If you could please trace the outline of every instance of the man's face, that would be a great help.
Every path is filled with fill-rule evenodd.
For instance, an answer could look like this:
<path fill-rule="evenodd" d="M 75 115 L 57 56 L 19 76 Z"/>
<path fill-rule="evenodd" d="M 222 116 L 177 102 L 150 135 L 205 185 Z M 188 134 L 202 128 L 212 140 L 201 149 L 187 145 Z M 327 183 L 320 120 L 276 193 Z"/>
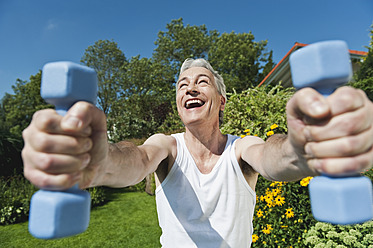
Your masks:
<path fill-rule="evenodd" d="M 186 126 L 190 124 L 202 122 L 206 124 L 208 121 L 212 125 L 219 124 L 219 111 L 224 109 L 226 99 L 218 93 L 213 74 L 208 69 L 201 67 L 192 67 L 185 71 L 181 74 L 177 83 L 177 92 L 176 99 L 178 112 L 183 122 Z"/>

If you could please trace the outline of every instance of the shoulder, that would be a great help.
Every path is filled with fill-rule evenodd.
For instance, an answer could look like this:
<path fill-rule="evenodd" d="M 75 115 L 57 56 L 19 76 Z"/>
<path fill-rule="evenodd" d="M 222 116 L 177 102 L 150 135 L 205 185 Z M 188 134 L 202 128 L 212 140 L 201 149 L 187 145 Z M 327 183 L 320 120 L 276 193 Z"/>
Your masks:
<path fill-rule="evenodd" d="M 254 136 L 245 136 L 247 137 L 237 139 L 236 142 L 235 146 L 236 152 L 237 155 L 241 155 L 238 157 L 242 157 L 242 153 L 247 152 L 248 149 L 252 148 L 257 145 L 261 145 L 265 143 L 266 142 L 262 139 L 258 137 Z"/>
<path fill-rule="evenodd" d="M 169 135 L 161 134 L 155 134 L 151 136 L 144 142 L 143 147 L 146 146 L 151 146 L 156 147 L 163 150 L 164 149 L 166 149 L 167 150 L 169 155 L 173 155 L 174 151 L 176 154 L 176 140 L 173 136 Z"/>
<path fill-rule="evenodd" d="M 236 142 L 235 147 L 235 153 L 237 160 L 253 168 L 257 168 L 256 167 L 260 162 L 262 158 L 263 154 L 263 150 L 265 142 L 264 140 L 258 137 L 254 136 L 246 136 L 246 137 L 238 139 Z"/>

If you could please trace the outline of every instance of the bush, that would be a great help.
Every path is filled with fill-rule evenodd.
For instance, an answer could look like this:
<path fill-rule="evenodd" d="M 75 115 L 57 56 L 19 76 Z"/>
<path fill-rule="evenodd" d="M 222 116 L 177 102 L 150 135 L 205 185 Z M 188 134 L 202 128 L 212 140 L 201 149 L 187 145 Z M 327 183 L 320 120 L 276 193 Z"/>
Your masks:
<path fill-rule="evenodd" d="M 253 243 L 252 247 L 287 247 L 291 244 L 294 247 L 303 247 L 301 237 L 306 230 L 316 222 L 312 217 L 311 212 L 307 186 L 311 178 L 306 178 L 300 181 L 287 183 L 285 182 L 271 182 L 259 176 L 256 193 L 257 193 L 257 202 L 253 221 L 254 227 Z"/>
<path fill-rule="evenodd" d="M 32 185 L 22 176 L 18 175 L 13 177 L 6 180 L 0 177 L 0 225 L 11 224 L 27 220 L 29 211 L 30 201 L 33 194 L 37 189 Z"/>
<path fill-rule="evenodd" d="M 263 87 L 249 89 L 239 94 L 235 93 L 227 95 L 230 96 L 225 109 L 224 123 L 221 128 L 223 133 L 226 133 L 238 135 L 243 134 L 243 130 L 250 130 L 248 134 L 256 135 L 264 139 L 267 137 L 267 132 L 271 132 L 270 127 L 275 123 L 278 125 L 277 130 L 278 133 L 287 133 L 286 116 L 286 103 L 294 93 L 293 88 L 284 88 L 280 85 L 277 85 L 270 89 Z"/>
<path fill-rule="evenodd" d="M 17 223 L 27 221 L 29 216 L 30 203 L 32 195 L 39 189 L 34 186 L 27 180 L 21 175 L 18 175 L 13 177 L 6 179 L 0 177 L 0 225 L 5 225 Z M 91 195 L 91 207 L 99 206 L 105 204 L 107 201 L 105 189 L 102 187 L 96 187 L 88 189 Z"/>
<path fill-rule="evenodd" d="M 91 199 L 91 207 L 99 206 L 104 205 L 107 201 L 105 189 L 104 187 L 92 187 L 94 188 L 89 188 L 88 191 L 90 193 Z"/>
<path fill-rule="evenodd" d="M 313 247 L 318 248 L 325 247 L 348 248 L 346 247 L 367 248 L 373 248 L 373 236 L 372 232 L 373 228 L 373 221 L 365 223 L 351 226 L 351 225 L 342 226 L 342 225 L 335 226 L 327 223 L 323 223 L 319 222 L 314 226 L 308 232 L 303 235 L 305 247 Z"/>

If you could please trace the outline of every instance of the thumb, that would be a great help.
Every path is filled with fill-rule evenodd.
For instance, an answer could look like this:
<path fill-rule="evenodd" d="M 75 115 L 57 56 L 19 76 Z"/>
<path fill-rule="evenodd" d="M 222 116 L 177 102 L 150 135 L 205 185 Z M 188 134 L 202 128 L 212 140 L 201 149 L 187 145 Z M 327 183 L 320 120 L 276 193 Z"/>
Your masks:
<path fill-rule="evenodd" d="M 88 136 L 91 134 L 92 130 L 91 126 L 92 118 L 92 111 L 93 113 L 95 107 L 91 104 L 86 102 L 78 102 L 71 107 L 63 118 L 61 122 L 61 128 L 68 132 L 85 134 L 83 135 Z"/>
<path fill-rule="evenodd" d="M 317 122 L 329 116 L 331 112 L 329 105 L 325 97 L 320 94 L 315 90 L 311 88 L 304 88 L 295 93 L 291 100 L 287 103 L 287 112 L 288 118 L 301 120 L 305 124 L 310 124 L 314 122 Z"/>

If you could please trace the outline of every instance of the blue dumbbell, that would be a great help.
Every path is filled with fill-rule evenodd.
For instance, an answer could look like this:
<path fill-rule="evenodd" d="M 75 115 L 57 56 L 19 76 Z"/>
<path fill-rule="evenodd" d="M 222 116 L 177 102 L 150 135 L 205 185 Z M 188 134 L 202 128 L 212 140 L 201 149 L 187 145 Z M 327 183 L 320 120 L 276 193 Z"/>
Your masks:
<path fill-rule="evenodd" d="M 315 218 L 319 221 L 345 225 L 365 222 L 373 218 L 373 213 L 372 184 L 370 179 L 360 175 L 356 175 L 345 177 L 322 175 L 311 180 L 309 187 L 312 212 Z M 293 53 L 290 57 L 290 64 L 293 83 L 296 88 L 311 87 L 317 90 L 326 97 L 332 93 L 336 88 L 348 82 L 352 75 L 352 71 L 350 61 L 350 57 L 347 45 L 344 41 L 325 41 L 312 44 Z"/>
<path fill-rule="evenodd" d="M 85 231 L 88 228 L 90 215 L 90 194 L 86 191 L 81 190 L 76 185 L 69 189 L 64 191 L 51 191 L 41 189 L 33 195 L 30 206 L 29 227 L 29 231 L 34 237 L 42 239 L 55 239 L 75 235 Z M 57 113 L 61 115 L 65 115 L 68 109 L 77 101 L 86 101 L 95 104 L 97 96 L 97 77 L 94 70 L 90 68 L 70 62 L 56 62 L 46 64 L 43 68 L 42 74 L 41 95 L 48 103 L 55 105 Z"/>

